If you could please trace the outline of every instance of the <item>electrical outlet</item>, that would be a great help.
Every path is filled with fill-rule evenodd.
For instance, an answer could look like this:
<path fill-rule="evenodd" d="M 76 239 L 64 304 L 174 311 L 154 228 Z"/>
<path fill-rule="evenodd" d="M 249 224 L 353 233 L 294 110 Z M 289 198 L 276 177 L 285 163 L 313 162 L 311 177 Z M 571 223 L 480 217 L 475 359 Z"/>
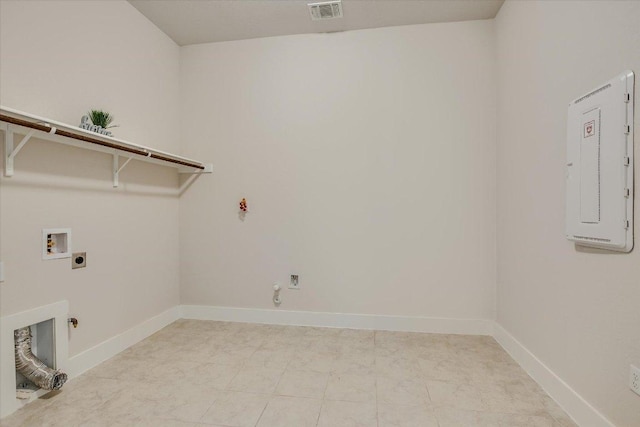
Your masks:
<path fill-rule="evenodd" d="M 635 392 L 636 394 L 640 395 L 640 368 L 637 367 L 633 365 L 631 365 L 630 374 L 630 386 L 631 390 Z"/>
<path fill-rule="evenodd" d="M 86 252 L 79 252 L 77 253 L 73 253 L 72 256 L 72 269 L 82 268 L 86 267 Z"/>
<path fill-rule="evenodd" d="M 299 276 L 297 275 L 291 275 L 289 289 L 300 289 Z"/>

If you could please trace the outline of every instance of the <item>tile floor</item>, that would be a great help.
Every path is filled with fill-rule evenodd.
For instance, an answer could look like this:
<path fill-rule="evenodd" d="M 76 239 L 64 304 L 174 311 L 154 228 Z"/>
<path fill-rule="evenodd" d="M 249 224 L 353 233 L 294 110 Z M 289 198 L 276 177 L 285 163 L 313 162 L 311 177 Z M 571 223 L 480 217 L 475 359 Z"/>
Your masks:
<path fill-rule="evenodd" d="M 51 393 L 3 420 L 1 426 L 114 426 L 351 427 L 505 426 L 510 427 L 576 426 L 570 419 L 491 337 L 262 325 L 205 321 L 180 320 L 70 382 L 59 392 Z"/>

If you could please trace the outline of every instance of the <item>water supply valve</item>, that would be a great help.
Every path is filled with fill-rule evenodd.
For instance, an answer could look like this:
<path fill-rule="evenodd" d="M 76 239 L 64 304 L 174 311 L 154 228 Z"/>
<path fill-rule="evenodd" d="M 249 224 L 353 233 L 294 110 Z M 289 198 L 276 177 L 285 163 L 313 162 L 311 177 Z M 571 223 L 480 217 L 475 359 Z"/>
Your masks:
<path fill-rule="evenodd" d="M 276 306 L 280 305 L 282 301 L 281 302 L 280 291 L 281 287 L 280 287 L 279 283 L 275 283 L 273 286 L 274 293 L 273 297 L 273 301 Z"/>

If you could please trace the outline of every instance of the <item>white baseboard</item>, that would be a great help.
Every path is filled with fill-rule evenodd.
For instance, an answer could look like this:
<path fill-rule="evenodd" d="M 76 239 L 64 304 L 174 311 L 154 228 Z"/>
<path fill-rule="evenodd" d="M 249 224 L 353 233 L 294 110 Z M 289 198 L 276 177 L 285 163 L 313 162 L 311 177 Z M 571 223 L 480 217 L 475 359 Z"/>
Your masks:
<path fill-rule="evenodd" d="M 461 319 L 399 316 L 337 313 L 259 309 L 237 308 L 211 306 L 181 305 L 182 317 L 187 319 L 212 320 L 269 324 L 326 327 L 416 332 L 479 335 L 493 335 L 494 320 L 484 319 Z"/>
<path fill-rule="evenodd" d="M 69 358 L 66 371 L 71 379 L 105 361 L 131 346 L 137 343 L 161 329 L 179 319 L 181 316 L 180 306 L 175 306 L 158 315 L 151 318 L 137 325 L 130 329 L 78 354 L 79 355 Z"/>
<path fill-rule="evenodd" d="M 497 341 L 513 358 L 562 408 L 580 427 L 615 427 L 612 423 L 602 414 L 585 400 L 565 382 L 501 326 L 496 323 L 494 337 Z"/>

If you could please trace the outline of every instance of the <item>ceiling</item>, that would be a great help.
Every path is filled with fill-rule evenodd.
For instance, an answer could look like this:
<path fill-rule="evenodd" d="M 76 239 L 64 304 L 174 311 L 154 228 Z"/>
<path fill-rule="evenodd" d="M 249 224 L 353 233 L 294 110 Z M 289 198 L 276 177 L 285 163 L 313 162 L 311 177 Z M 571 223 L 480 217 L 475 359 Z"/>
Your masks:
<path fill-rule="evenodd" d="M 129 0 L 130 3 L 170 37 L 179 45 L 247 39 L 283 35 L 332 32 L 403 25 L 485 19 L 495 18 L 504 0 L 342 0 L 344 17 L 322 21 L 311 21 L 307 5 L 318 0 Z"/>

